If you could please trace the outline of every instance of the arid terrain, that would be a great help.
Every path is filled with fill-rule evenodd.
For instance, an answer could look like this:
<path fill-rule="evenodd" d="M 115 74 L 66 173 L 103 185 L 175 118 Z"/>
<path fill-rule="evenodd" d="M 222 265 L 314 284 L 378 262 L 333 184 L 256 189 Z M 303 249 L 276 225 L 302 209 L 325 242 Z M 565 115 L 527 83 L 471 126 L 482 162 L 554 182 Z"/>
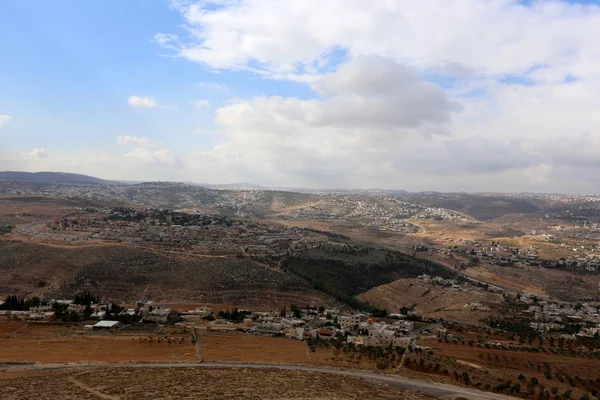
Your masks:
<path fill-rule="evenodd" d="M 430 396 L 478 398 L 498 398 L 501 394 L 533 399 L 599 398 L 600 387 L 594 372 L 598 369 L 600 321 L 599 303 L 600 229 L 595 200 L 586 197 L 386 193 L 216 189 L 177 183 L 149 183 L 130 185 L 101 182 L 87 184 L 78 182 L 6 181 L 0 195 L 0 361 L 0 398 L 26 399 L 49 382 L 55 382 L 45 397 L 120 399 L 135 398 L 313 398 L 426 398 Z M 116 325 L 100 326 L 106 312 Z M 329 373 L 343 374 L 334 380 Z"/>
<path fill-rule="evenodd" d="M 363 379 L 351 377 L 334 377 L 323 373 L 300 371 L 261 370 L 233 368 L 138 369 L 119 368 L 118 370 L 108 368 L 88 371 L 30 372 L 0 374 L 0 398 L 8 400 L 21 400 L 35 398 L 43 400 L 60 399 L 166 399 L 277 399 L 357 399 L 429 399 L 434 397 L 384 386 Z"/>
<path fill-rule="evenodd" d="M 392 310 L 398 310 L 403 307 L 411 308 L 423 315 L 432 318 L 442 318 L 469 323 L 474 323 L 488 316 L 498 312 L 502 302 L 502 297 L 497 294 L 475 289 L 467 291 L 456 288 L 432 284 L 420 279 L 401 279 L 385 285 L 378 286 L 360 295 L 360 299 L 385 309 Z M 471 303 L 481 303 L 480 307 L 472 307 Z"/>

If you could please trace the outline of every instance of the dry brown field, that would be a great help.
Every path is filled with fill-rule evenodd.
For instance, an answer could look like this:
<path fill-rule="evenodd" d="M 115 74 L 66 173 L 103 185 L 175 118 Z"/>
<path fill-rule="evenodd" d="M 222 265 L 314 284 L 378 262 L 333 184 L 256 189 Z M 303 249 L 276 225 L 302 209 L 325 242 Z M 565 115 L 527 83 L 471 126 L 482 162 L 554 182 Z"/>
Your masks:
<path fill-rule="evenodd" d="M 170 335 L 171 344 L 164 337 L 159 344 L 157 337 L 150 343 L 147 338 L 153 336 L 146 334 L 119 334 L 115 336 L 108 333 L 86 332 L 81 331 L 81 327 L 74 328 L 61 325 L 54 325 L 34 324 L 30 323 L 24 328 L 4 339 L 0 339 L 0 362 L 70 363 L 91 362 L 109 363 L 124 362 L 191 362 L 198 361 L 190 335 Z M 0 329 L 7 331 L 11 325 L 15 328 L 22 323 L 18 322 L 0 323 Z"/>
<path fill-rule="evenodd" d="M 41 400 L 106 399 L 110 400 L 181 399 L 251 399 L 269 400 L 290 399 L 310 399 L 314 400 L 327 399 L 337 400 L 348 399 L 393 399 L 397 400 L 410 399 L 431 399 L 432 397 L 417 393 L 378 385 L 369 381 L 353 377 L 335 376 L 316 372 L 288 371 L 265 369 L 257 370 L 238 368 L 219 369 L 189 368 L 167 369 L 142 369 L 120 368 L 88 371 L 35 372 L 11 373 L 0 374 L 0 397 L 4 400 L 22 400 L 35 398 Z"/>
<path fill-rule="evenodd" d="M 283 338 L 274 338 L 243 333 L 223 331 L 200 331 L 198 343 L 199 343 L 201 356 L 203 361 L 226 362 L 283 363 L 310 363 L 310 361 L 305 344 L 301 341 Z"/>
<path fill-rule="evenodd" d="M 33 214 L 30 216 L 21 216 L 21 223 L 60 217 L 74 211 L 72 210 L 65 210 L 64 207 L 81 207 L 85 206 L 74 200 L 50 197 L 38 196 L 22 196 L 0 195 L 0 215 L 12 215 Z"/>
<path fill-rule="evenodd" d="M 538 379 L 535 387 L 536 399 L 541 386 L 548 391 L 555 387 L 561 395 L 568 390 L 573 391 L 572 398 L 576 399 L 599 388 L 600 384 L 598 371 L 600 367 L 600 359 L 587 356 L 571 354 L 549 354 L 545 352 L 535 352 L 489 348 L 450 343 L 432 338 L 420 344 L 433 348 L 433 353 L 409 354 L 413 360 L 423 358 L 429 366 L 428 373 L 436 374 L 430 366 L 437 363 L 441 366 L 438 374 L 445 369 L 450 372 L 445 376 L 453 377 L 454 371 L 458 371 L 459 375 L 465 372 L 469 374 L 472 382 L 480 382 L 484 384 L 489 384 L 493 387 L 501 383 L 509 381 L 521 384 L 521 392 L 525 392 L 532 383 L 533 378 Z M 520 381 L 519 376 L 525 377 Z M 466 339 L 468 338 L 461 334 Z"/>
<path fill-rule="evenodd" d="M 21 329 L 27 325 L 25 322 L 18 321 L 14 321 L 8 322 L 5 317 L 0 317 L 0 340 L 6 337 L 11 335 L 12 333 Z"/>

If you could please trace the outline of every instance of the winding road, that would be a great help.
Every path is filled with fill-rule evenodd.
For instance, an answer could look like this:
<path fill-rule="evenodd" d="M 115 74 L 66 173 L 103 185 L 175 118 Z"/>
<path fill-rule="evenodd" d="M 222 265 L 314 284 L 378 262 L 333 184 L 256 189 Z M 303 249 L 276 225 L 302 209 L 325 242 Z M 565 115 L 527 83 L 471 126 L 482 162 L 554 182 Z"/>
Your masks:
<path fill-rule="evenodd" d="M 41 371 L 48 370 L 91 370 L 105 368 L 138 368 L 142 369 L 169 368 L 238 368 L 261 369 L 295 370 L 347 376 L 369 380 L 376 383 L 411 391 L 415 391 L 438 397 L 453 399 L 460 397 L 472 400 L 509 400 L 515 398 L 507 396 L 464 387 L 455 386 L 394 375 L 357 370 L 328 367 L 319 367 L 306 365 L 284 364 L 238 363 L 203 362 L 201 363 L 153 363 L 119 364 L 77 365 L 53 365 L 49 366 L 37 365 L 29 370 Z"/>

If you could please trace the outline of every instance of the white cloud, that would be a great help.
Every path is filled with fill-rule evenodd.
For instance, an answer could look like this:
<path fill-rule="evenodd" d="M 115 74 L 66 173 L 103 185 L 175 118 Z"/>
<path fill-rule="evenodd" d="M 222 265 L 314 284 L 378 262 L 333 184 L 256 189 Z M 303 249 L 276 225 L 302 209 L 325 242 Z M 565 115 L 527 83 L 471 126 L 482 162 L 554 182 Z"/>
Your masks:
<path fill-rule="evenodd" d="M 213 82 L 200 82 L 196 84 L 198 87 L 211 90 L 223 92 L 230 92 L 230 90 L 227 86 L 223 85 Z"/>
<path fill-rule="evenodd" d="M 157 149 L 162 148 L 164 144 L 163 141 L 156 139 L 151 139 L 146 137 L 124 136 L 118 136 L 117 139 L 117 143 L 123 145 L 127 145 L 138 148 L 148 148 Z"/>
<path fill-rule="evenodd" d="M 155 100 L 154 98 L 150 97 L 130 96 L 128 99 L 129 106 L 130 105 L 135 108 L 153 108 L 158 106 L 158 104 Z"/>
<path fill-rule="evenodd" d="M 404 188 L 410 190 L 449 190 L 600 191 L 597 175 L 600 144 L 600 50 L 596 39 L 600 34 L 600 7 L 557 0 L 526 2 L 514 0 L 395 0 L 368 2 L 361 0 L 300 1 L 228 0 L 183 0 L 171 2 L 184 18 L 187 37 L 166 33 L 157 34 L 154 41 L 176 56 L 202 64 L 207 70 L 231 72 L 219 75 L 221 82 L 239 70 L 249 71 L 259 77 L 300 82 L 313 89 L 313 97 L 258 96 L 235 100 L 215 111 L 217 127 L 205 141 L 218 144 L 208 151 L 176 155 L 156 139 L 124 137 L 118 142 L 131 147 L 126 155 L 110 156 L 104 167 L 133 179 L 171 179 L 220 182 L 247 181 L 281 186 L 362 187 Z M 198 97 L 211 98 L 205 91 L 229 92 L 229 88 L 207 80 L 196 85 L 204 90 Z M 27 156 L 28 165 L 70 166 L 56 157 L 44 160 Z M 153 98 L 132 96 L 129 103 L 136 107 L 162 107 Z M 99 154 L 91 165 L 103 172 Z"/>
<path fill-rule="evenodd" d="M 436 69 L 446 62 L 446 73 L 474 71 L 486 76 L 525 75 L 541 66 L 555 77 L 570 73 L 577 76 L 599 75 L 600 49 L 595 40 L 600 34 L 600 6 L 575 4 L 564 1 L 536 1 L 529 7 L 516 0 L 463 0 L 455 1 L 439 0 L 368 2 L 361 0 L 302 1 L 288 0 L 277 1 L 241 0 L 219 2 L 219 6 L 214 8 L 214 2 L 198 1 L 175 2 L 174 7 L 183 15 L 191 36 L 187 42 L 174 45 L 179 56 L 219 69 L 247 69 L 270 74 L 301 74 L 335 65 L 336 53 L 340 49 L 350 57 L 374 54 L 390 57 L 419 68 Z M 436 14 L 431 10 L 445 10 Z"/>
<path fill-rule="evenodd" d="M 194 105 L 194 106 L 199 108 L 208 107 L 210 106 L 210 104 L 209 100 L 203 99 L 195 99 L 190 102 Z"/>
<path fill-rule="evenodd" d="M 12 116 L 6 115 L 1 115 L 0 113 L 0 128 L 10 121 L 12 118 Z"/>
<path fill-rule="evenodd" d="M 224 129 L 220 132 L 228 139 L 205 155 L 212 165 L 222 165 L 221 169 L 233 170 L 258 179 L 267 179 L 282 184 L 286 181 L 298 184 L 328 186 L 353 185 L 358 186 L 370 183 L 375 175 L 387 179 L 389 173 L 398 174 L 393 165 L 410 148 L 417 148 L 422 141 L 430 142 L 433 138 L 447 135 L 452 115 L 461 108 L 449 99 L 439 86 L 423 81 L 416 72 L 390 60 L 375 56 L 364 57 L 348 62 L 336 72 L 324 76 L 311 87 L 320 95 L 320 99 L 302 100 L 296 98 L 258 97 L 248 101 L 239 100 L 216 110 L 216 122 Z"/>
<path fill-rule="evenodd" d="M 30 152 L 25 155 L 32 158 L 45 159 L 49 157 L 49 156 L 47 152 L 46 152 L 44 148 L 35 148 Z"/>
<path fill-rule="evenodd" d="M 178 36 L 175 34 L 170 34 L 158 33 L 154 35 L 154 40 L 160 45 L 165 46 L 169 44 L 178 40 Z"/>
<path fill-rule="evenodd" d="M 147 164 L 152 164 L 161 166 L 174 167 L 182 167 L 182 162 L 176 154 L 169 150 L 163 149 L 154 151 L 150 149 L 144 148 L 137 148 L 132 151 L 126 154 L 126 158 L 127 157 L 135 161 L 141 162 Z"/>

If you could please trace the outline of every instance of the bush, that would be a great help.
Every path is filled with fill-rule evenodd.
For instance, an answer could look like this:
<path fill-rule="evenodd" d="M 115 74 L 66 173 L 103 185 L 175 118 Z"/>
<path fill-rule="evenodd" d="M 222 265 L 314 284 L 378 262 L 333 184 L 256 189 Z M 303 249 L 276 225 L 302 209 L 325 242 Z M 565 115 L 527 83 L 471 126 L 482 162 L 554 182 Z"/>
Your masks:
<path fill-rule="evenodd" d="M 390 363 L 389 360 L 385 359 L 386 360 L 382 360 L 376 363 L 376 367 L 381 370 L 385 370 L 385 369 L 389 368 Z"/>
<path fill-rule="evenodd" d="M 201 319 L 209 321 L 214 321 L 215 319 L 214 315 L 211 313 Z"/>

